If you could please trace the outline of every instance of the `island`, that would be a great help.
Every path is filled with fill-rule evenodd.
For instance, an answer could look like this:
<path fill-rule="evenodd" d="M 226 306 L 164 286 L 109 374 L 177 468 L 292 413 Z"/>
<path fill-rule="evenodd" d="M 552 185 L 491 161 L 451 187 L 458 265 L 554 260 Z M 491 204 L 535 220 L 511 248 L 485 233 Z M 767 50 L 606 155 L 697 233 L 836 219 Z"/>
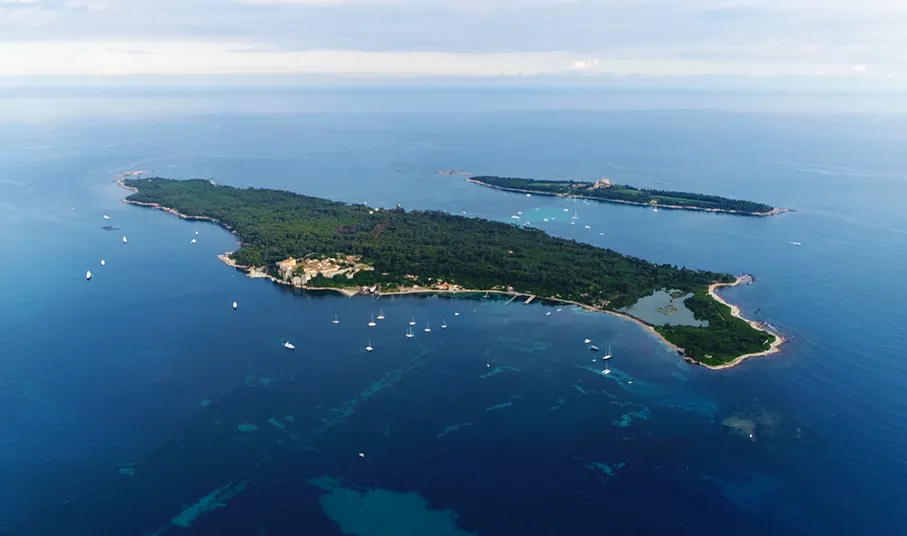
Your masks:
<path fill-rule="evenodd" d="M 501 190 L 521 193 L 578 198 L 611 203 L 617 203 L 677 210 L 695 210 L 751 216 L 770 216 L 788 211 L 765 204 L 696 193 L 636 188 L 632 186 L 616 184 L 605 178 L 595 182 L 542 180 L 491 176 L 476 176 L 465 179 L 469 182 Z"/>
<path fill-rule="evenodd" d="M 220 257 L 223 261 L 252 275 L 305 289 L 332 289 L 351 294 L 458 293 L 480 292 L 513 295 L 566 303 L 631 319 L 660 337 L 688 361 L 712 368 L 727 368 L 749 357 L 777 352 L 784 339 L 758 323 L 741 318 L 740 312 L 715 294 L 716 288 L 750 281 L 732 275 L 654 263 L 576 241 L 551 236 L 540 230 L 441 212 L 375 208 L 332 201 L 279 190 L 231 187 L 200 179 L 124 178 L 119 183 L 133 192 L 125 202 L 163 210 L 186 219 L 211 221 L 235 233 L 241 247 Z M 620 310 L 662 288 L 691 295 L 684 303 L 699 320 L 707 321 L 706 327 L 653 325 Z"/>

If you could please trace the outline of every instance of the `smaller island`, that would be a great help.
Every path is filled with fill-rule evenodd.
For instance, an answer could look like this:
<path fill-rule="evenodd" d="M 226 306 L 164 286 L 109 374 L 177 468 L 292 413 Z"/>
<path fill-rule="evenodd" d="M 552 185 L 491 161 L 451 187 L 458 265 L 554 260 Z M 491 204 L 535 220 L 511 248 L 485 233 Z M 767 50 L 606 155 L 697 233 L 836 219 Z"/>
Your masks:
<path fill-rule="evenodd" d="M 697 210 L 711 212 L 763 217 L 782 213 L 788 210 L 757 202 L 731 199 L 718 196 L 685 192 L 637 188 L 632 186 L 615 184 L 605 178 L 595 182 L 542 180 L 493 176 L 473 176 L 466 181 L 501 190 L 521 193 L 578 198 L 604 202 L 626 204 L 678 210 Z"/>

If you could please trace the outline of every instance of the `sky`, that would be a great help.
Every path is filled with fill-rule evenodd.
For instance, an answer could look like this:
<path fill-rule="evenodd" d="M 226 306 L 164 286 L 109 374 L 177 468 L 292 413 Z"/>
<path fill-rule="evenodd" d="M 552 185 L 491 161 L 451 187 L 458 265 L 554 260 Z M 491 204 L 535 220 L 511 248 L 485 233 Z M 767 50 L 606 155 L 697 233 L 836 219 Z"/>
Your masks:
<path fill-rule="evenodd" d="M 832 89 L 864 88 L 894 90 L 907 87 L 907 0 L 206 0 L 0 0 L 0 82 L 16 79 L 75 79 L 134 76 L 183 78 L 227 75 L 249 79 L 282 76 L 390 79 L 501 79 L 583 85 L 628 80 L 720 83 L 734 80 L 749 84 L 800 85 Z"/>

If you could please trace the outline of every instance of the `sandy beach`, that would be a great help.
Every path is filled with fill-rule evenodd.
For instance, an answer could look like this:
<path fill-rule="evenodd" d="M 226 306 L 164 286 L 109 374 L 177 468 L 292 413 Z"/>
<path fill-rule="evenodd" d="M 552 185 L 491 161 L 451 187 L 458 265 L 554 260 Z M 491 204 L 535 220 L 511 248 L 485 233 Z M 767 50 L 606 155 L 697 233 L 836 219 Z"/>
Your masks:
<path fill-rule="evenodd" d="M 721 296 L 717 294 L 717 289 L 724 287 L 729 287 L 741 284 L 748 280 L 749 276 L 739 276 L 735 282 L 731 283 L 714 283 L 708 287 L 709 295 L 716 300 L 730 308 L 733 316 L 741 319 L 747 322 L 753 328 L 773 335 L 775 339 L 767 350 L 749 354 L 742 355 L 727 363 L 720 365 L 710 365 L 698 362 L 697 363 L 710 369 L 715 370 L 720 370 L 730 368 L 735 366 L 750 358 L 764 356 L 774 354 L 779 352 L 782 345 L 787 342 L 785 338 L 779 334 L 769 329 L 765 325 L 760 322 L 748 319 L 742 316 L 739 307 L 724 300 Z"/>

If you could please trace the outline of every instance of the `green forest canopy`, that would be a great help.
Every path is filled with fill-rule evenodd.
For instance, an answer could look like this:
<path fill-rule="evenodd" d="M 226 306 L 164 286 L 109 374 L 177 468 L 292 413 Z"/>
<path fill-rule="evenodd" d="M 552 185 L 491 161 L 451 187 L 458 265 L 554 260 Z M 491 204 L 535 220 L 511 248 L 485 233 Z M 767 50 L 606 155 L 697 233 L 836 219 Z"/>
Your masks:
<path fill-rule="evenodd" d="M 683 192 L 636 188 L 631 186 L 613 184 L 607 187 L 596 187 L 596 183 L 577 181 L 552 181 L 492 176 L 475 176 L 470 180 L 483 184 L 500 188 L 552 195 L 569 195 L 580 196 L 607 202 L 626 202 L 642 204 L 655 203 L 666 206 L 677 206 L 739 212 L 745 214 L 764 214 L 772 211 L 774 207 L 765 204 L 748 201 L 730 199 L 718 196 Z"/>
<path fill-rule="evenodd" d="M 695 293 L 686 303 L 698 318 L 709 320 L 708 328 L 657 328 L 669 340 L 687 349 L 687 355 L 707 363 L 722 363 L 744 353 L 764 350 L 772 337 L 721 311 L 718 303 L 705 293 L 711 282 L 733 282 L 734 276 L 649 262 L 576 241 L 553 237 L 539 230 L 522 228 L 506 223 L 463 217 L 436 211 L 377 210 L 278 190 L 216 186 L 207 180 L 125 179 L 125 184 L 140 190 L 127 198 L 131 201 L 155 203 L 191 217 L 211 218 L 234 231 L 243 245 L 231 257 L 242 266 L 263 266 L 275 274 L 277 261 L 294 258 L 346 255 L 357 255 L 376 270 L 359 272 L 351 281 L 344 276 L 312 282 L 319 286 L 380 285 L 384 288 L 415 284 L 404 276 L 415 275 L 417 283 L 425 287 L 438 279 L 470 289 L 513 288 L 520 292 L 568 300 L 606 309 L 620 309 L 659 289 L 676 289 Z"/>

